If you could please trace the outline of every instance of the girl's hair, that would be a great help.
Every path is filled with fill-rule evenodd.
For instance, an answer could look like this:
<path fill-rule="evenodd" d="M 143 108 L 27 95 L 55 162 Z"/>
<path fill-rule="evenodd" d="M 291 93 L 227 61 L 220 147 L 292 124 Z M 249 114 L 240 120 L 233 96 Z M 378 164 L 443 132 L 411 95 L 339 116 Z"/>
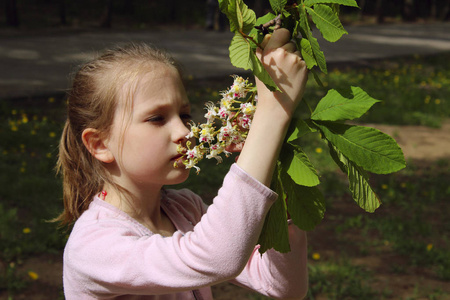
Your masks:
<path fill-rule="evenodd" d="M 100 192 L 106 182 L 118 190 L 125 191 L 113 182 L 103 163 L 94 158 L 82 142 L 82 134 L 85 129 L 90 128 L 96 129 L 103 139 L 108 137 L 118 103 L 118 99 L 124 95 L 128 95 L 126 101 L 131 102 L 132 88 L 143 75 L 162 65 L 176 68 L 181 77 L 180 67 L 170 55 L 163 51 L 144 44 L 129 44 L 129 45 L 108 50 L 104 54 L 81 66 L 74 76 L 72 86 L 67 95 L 67 118 L 60 142 L 57 170 L 63 176 L 63 192 L 64 210 L 60 216 L 54 219 L 64 225 L 70 224 L 77 220 L 88 207 L 96 193 Z M 123 88 L 130 85 L 129 93 L 124 93 Z"/>

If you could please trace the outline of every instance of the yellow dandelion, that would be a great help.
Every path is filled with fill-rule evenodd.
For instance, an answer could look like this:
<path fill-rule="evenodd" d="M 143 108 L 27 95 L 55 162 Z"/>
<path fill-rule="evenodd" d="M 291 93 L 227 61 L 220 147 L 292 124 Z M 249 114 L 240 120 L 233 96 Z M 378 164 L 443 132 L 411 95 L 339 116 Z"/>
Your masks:
<path fill-rule="evenodd" d="M 436 105 L 438 105 L 442 102 L 441 101 L 440 99 L 435 99 L 435 101 L 434 101 Z"/>
<path fill-rule="evenodd" d="M 427 251 L 431 251 L 433 247 L 433 244 L 430 243 L 429 245 L 428 243 L 426 247 Z"/>
<path fill-rule="evenodd" d="M 23 233 L 25 234 L 29 234 L 31 231 L 32 230 L 28 227 L 24 228 L 23 229 Z"/>
<path fill-rule="evenodd" d="M 30 271 L 29 270 L 28 275 L 32 280 L 36 280 L 40 277 L 39 276 L 36 272 Z"/>
<path fill-rule="evenodd" d="M 396 84 L 400 83 L 399 82 L 400 77 L 397 75 L 395 75 L 394 79 L 394 83 Z"/>
<path fill-rule="evenodd" d="M 12 116 L 13 115 L 16 115 L 17 113 L 17 109 L 16 111 L 15 109 L 11 111 Z"/>
<path fill-rule="evenodd" d="M 3 155 L 7 155 L 8 153 L 8 151 L 7 150 L 3 150 L 2 153 Z"/>
<path fill-rule="evenodd" d="M 21 167 L 20 169 L 20 173 L 25 173 L 26 172 L 26 168 L 25 167 Z"/>
<path fill-rule="evenodd" d="M 400 184 L 401 188 L 406 188 L 407 184 L 404 182 L 403 182 Z"/>
<path fill-rule="evenodd" d="M 321 147 L 317 147 L 315 150 L 315 152 L 320 154 L 321 152 L 322 154 L 323 150 Z"/>
<path fill-rule="evenodd" d="M 56 133 L 54 132 L 50 132 L 49 135 L 51 137 L 55 137 L 56 135 Z"/>
<path fill-rule="evenodd" d="M 33 116 L 33 121 L 37 121 L 38 120 L 38 116 L 36 115 Z"/>
<path fill-rule="evenodd" d="M 424 104 L 429 104 L 431 99 L 431 96 L 427 95 L 425 98 L 424 102 L 426 103 Z"/>
<path fill-rule="evenodd" d="M 26 114 L 22 114 L 22 123 L 26 124 L 26 122 L 27 124 L 29 120 Z"/>
<path fill-rule="evenodd" d="M 31 157 L 35 157 L 36 155 L 36 153 L 35 152 L 31 152 L 30 155 Z"/>
<path fill-rule="evenodd" d="M 45 115 L 42 119 L 43 122 L 46 122 L 48 119 Z"/>
<path fill-rule="evenodd" d="M 18 127 L 16 125 L 12 125 L 11 127 L 11 131 L 16 132 L 18 131 Z"/>
<path fill-rule="evenodd" d="M 383 184 L 382 183 L 381 188 L 385 190 L 388 189 L 388 185 L 387 184 Z"/>
<path fill-rule="evenodd" d="M 312 259 L 315 260 L 320 260 L 320 256 L 321 257 L 319 253 L 316 252 L 312 254 Z"/>
<path fill-rule="evenodd" d="M 52 154 L 51 153 L 47 153 L 46 156 L 47 158 L 51 158 L 52 156 Z"/>
<path fill-rule="evenodd" d="M 37 134 L 36 129 L 35 131 L 34 129 L 30 131 L 31 136 L 32 135 L 36 135 Z"/>
<path fill-rule="evenodd" d="M 50 97 L 49 99 L 48 97 L 48 102 L 51 103 L 55 102 L 55 98 L 54 97 Z"/>

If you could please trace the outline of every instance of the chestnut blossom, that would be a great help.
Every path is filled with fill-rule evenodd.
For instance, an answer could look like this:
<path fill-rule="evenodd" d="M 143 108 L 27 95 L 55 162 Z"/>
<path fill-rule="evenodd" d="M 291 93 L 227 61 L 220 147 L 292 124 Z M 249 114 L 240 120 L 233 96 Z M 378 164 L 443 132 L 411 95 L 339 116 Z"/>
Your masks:
<path fill-rule="evenodd" d="M 180 145 L 177 149 L 182 156 L 183 163 L 187 169 L 194 168 L 199 172 L 198 162 L 204 158 L 210 159 L 215 158 L 219 164 L 223 161 L 222 154 L 228 157 L 231 153 L 225 149 L 233 144 L 239 144 L 245 142 L 256 108 L 256 89 L 246 80 L 239 76 L 234 75 L 232 84 L 229 89 L 220 93 L 221 97 L 216 106 L 211 100 L 205 104 L 206 112 L 204 116 L 207 122 L 200 124 L 190 123 L 190 133 L 185 137 L 188 139 L 196 139 L 198 144 L 191 149 L 191 141 L 186 142 L 186 148 Z"/>

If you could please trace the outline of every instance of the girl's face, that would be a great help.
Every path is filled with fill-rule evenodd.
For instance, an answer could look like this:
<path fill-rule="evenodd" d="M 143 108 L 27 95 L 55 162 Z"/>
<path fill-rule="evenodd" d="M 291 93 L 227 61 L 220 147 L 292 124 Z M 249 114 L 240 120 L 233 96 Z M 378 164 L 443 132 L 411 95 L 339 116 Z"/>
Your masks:
<path fill-rule="evenodd" d="M 125 99 L 120 99 L 107 144 L 108 148 L 113 154 L 115 163 L 113 168 L 112 174 L 118 183 L 131 191 L 136 188 L 140 189 L 159 188 L 163 185 L 177 184 L 186 180 L 190 172 L 181 163 L 178 168 L 174 168 L 174 163 L 178 161 L 179 157 L 177 150 L 177 144 L 187 142 L 185 136 L 190 132 L 186 125 L 191 118 L 189 101 L 179 75 L 174 68 L 157 64 L 155 70 L 145 74 L 138 82 L 133 98 L 131 116 L 127 115 L 126 103 Z"/>

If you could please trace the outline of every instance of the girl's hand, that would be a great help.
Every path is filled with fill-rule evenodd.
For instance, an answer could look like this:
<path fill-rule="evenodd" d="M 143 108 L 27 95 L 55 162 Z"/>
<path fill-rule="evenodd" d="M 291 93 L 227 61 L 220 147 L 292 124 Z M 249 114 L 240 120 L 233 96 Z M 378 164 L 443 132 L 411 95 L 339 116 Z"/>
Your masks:
<path fill-rule="evenodd" d="M 290 118 L 301 100 L 307 80 L 307 69 L 306 64 L 302 59 L 298 50 L 294 43 L 290 41 L 291 33 L 286 29 L 282 28 L 277 30 L 271 35 L 267 35 L 262 43 L 263 49 L 257 49 L 257 55 L 263 65 L 282 92 L 272 92 L 266 88 L 264 84 L 256 78 L 256 82 L 258 93 L 258 110 L 263 106 L 266 106 L 275 113 L 278 111 L 283 112 Z M 279 101 L 271 101 L 274 98 Z"/>

